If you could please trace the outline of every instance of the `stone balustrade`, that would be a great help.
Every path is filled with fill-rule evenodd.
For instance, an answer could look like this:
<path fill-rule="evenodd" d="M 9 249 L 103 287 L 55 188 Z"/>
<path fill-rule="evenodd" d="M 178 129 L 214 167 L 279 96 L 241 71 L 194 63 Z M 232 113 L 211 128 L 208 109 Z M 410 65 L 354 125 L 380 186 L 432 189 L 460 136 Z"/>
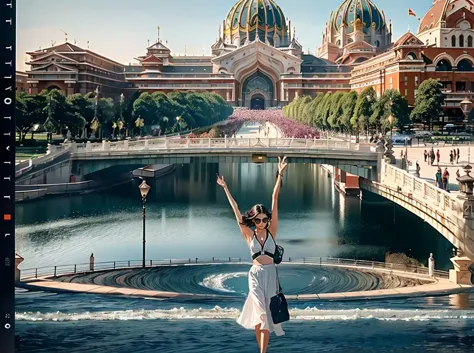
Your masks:
<path fill-rule="evenodd" d="M 291 138 L 193 138 L 166 138 L 149 139 L 145 139 L 133 141 L 129 140 L 114 142 L 103 141 L 102 143 L 95 143 L 87 142 L 86 144 L 76 145 L 71 148 L 71 152 L 119 151 L 159 150 L 197 148 L 209 149 L 216 148 L 284 148 L 322 149 L 327 150 L 346 150 L 359 151 L 359 145 L 348 141 L 327 140 L 315 139 Z"/>

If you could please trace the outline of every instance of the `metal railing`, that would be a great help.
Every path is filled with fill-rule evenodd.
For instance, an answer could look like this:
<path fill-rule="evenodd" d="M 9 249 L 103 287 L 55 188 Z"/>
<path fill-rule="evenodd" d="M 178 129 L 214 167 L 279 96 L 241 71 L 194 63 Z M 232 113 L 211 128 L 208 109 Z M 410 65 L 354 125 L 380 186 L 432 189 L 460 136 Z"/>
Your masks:
<path fill-rule="evenodd" d="M 129 151 L 152 150 L 187 149 L 198 149 L 247 148 L 284 148 L 307 149 L 340 150 L 344 150 L 359 151 L 359 145 L 349 141 L 341 141 L 328 139 L 324 140 L 313 138 L 208 138 L 187 138 L 169 138 L 147 139 L 135 141 L 130 141 L 126 140 L 122 141 L 114 142 L 103 141 L 102 143 L 89 143 L 81 145 L 75 145 L 71 146 L 71 152 L 87 153 L 105 151 Z"/>
<path fill-rule="evenodd" d="M 392 273 L 393 271 L 420 275 L 418 276 L 429 277 L 429 271 L 427 267 L 402 264 L 389 263 L 364 260 L 324 257 L 306 257 L 300 258 L 288 257 L 281 262 L 287 264 L 292 263 L 339 267 L 369 270 L 380 270 Z M 95 262 L 92 268 L 90 263 L 41 267 L 21 270 L 21 280 L 28 280 L 47 277 L 57 277 L 76 274 L 81 274 L 105 271 L 142 268 L 142 260 L 127 260 L 124 261 Z M 195 264 L 214 264 L 233 263 L 252 264 L 251 258 L 221 257 L 213 257 L 211 258 L 164 259 L 162 260 L 145 260 L 146 268 L 165 266 L 175 266 Z M 434 276 L 440 278 L 449 278 L 448 271 L 434 270 Z"/>

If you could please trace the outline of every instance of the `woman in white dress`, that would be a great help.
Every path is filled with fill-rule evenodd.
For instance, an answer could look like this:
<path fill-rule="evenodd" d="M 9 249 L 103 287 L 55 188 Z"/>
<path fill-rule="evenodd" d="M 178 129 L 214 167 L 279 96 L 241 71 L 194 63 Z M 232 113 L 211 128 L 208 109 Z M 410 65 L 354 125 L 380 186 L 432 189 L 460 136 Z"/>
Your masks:
<path fill-rule="evenodd" d="M 256 205 L 242 217 L 242 215 L 225 182 L 223 177 L 217 177 L 217 182 L 224 190 L 235 214 L 241 232 L 250 248 L 253 264 L 249 272 L 249 294 L 246 300 L 241 314 L 237 321 L 241 325 L 247 329 L 254 329 L 261 353 L 266 353 L 271 332 L 275 332 L 276 336 L 285 335 L 280 324 L 273 324 L 270 308 L 271 298 L 277 294 L 278 287 L 276 266 L 272 257 L 276 248 L 276 238 L 278 227 L 278 198 L 283 174 L 287 167 L 286 156 L 282 160 L 279 156 L 278 174 L 272 197 L 272 208 L 271 213 L 262 205 Z"/>

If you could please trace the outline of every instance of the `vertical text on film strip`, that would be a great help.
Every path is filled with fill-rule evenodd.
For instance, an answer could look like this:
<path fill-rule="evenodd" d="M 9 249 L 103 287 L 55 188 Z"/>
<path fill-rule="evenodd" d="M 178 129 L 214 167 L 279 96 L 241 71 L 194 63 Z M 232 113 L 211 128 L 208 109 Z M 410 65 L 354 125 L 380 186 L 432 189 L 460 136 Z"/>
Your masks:
<path fill-rule="evenodd" d="M 15 199 L 14 183 L 15 175 L 15 101 L 16 89 L 15 79 L 16 69 L 16 0 L 0 0 L 0 11 L 1 27 L 0 31 L 1 53 L 0 57 L 1 83 L 0 109 L 1 115 L 0 130 L 2 135 L 0 139 L 1 156 L 0 181 L 1 204 L 0 215 L 0 323 L 0 352 L 10 353 L 14 351 L 14 319 L 15 269 L 15 235 L 14 231 L 15 217 L 14 203 Z"/>

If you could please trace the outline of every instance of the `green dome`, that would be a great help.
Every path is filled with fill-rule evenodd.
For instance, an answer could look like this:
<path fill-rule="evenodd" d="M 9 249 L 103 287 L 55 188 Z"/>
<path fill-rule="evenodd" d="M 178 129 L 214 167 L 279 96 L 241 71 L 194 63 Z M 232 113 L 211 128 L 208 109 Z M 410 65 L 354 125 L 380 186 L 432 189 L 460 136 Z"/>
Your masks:
<path fill-rule="evenodd" d="M 280 7 L 276 4 L 274 0 L 239 0 L 231 9 L 228 14 L 225 23 L 225 30 L 224 32 L 227 37 L 232 38 L 236 35 L 249 32 L 250 36 L 249 40 L 254 40 L 256 31 L 258 25 L 259 37 L 263 40 L 266 32 L 269 41 L 272 42 L 275 34 L 279 36 L 280 40 L 286 37 L 288 29 L 286 23 L 284 15 Z"/>
<path fill-rule="evenodd" d="M 331 21 L 333 26 L 338 32 L 344 23 L 347 28 L 347 33 L 352 33 L 354 29 L 355 20 L 360 19 L 364 24 L 364 32 L 368 33 L 369 29 L 374 25 L 376 32 L 379 32 L 386 28 L 385 14 L 379 11 L 376 5 L 370 0 L 345 0 L 336 11 L 331 14 Z"/>

